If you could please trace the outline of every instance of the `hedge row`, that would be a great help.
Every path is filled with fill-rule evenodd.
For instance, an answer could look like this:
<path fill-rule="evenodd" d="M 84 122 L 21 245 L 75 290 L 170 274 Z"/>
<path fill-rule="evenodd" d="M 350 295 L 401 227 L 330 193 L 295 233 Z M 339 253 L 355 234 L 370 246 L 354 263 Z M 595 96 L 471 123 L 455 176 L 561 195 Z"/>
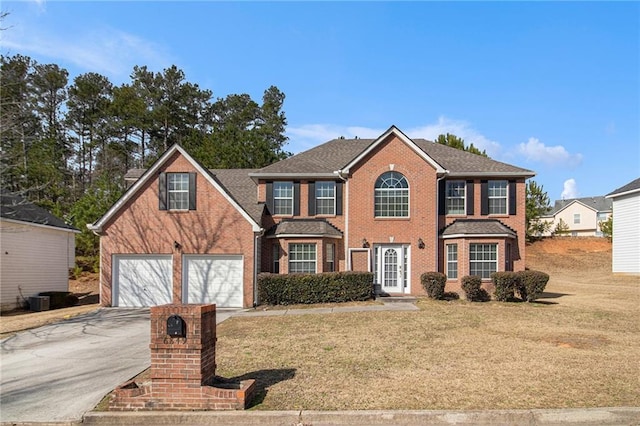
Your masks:
<path fill-rule="evenodd" d="M 498 272 L 491 274 L 491 278 L 495 287 L 494 298 L 498 301 L 506 301 L 515 300 L 516 294 L 524 301 L 531 302 L 540 297 L 544 290 L 549 279 L 549 275 L 543 272 L 530 270 L 515 272 Z M 445 294 L 446 276 L 438 272 L 426 272 L 421 275 L 421 283 L 429 298 L 438 299 L 445 299 Z M 464 276 L 461 280 L 461 286 L 466 295 L 466 299 L 470 301 L 489 301 L 490 297 L 486 290 L 481 287 L 482 281 L 480 277 L 476 276 Z"/>
<path fill-rule="evenodd" d="M 368 300 L 373 297 L 373 274 L 366 272 L 333 272 L 331 273 L 309 274 L 277 274 L 263 273 L 258 275 L 258 291 L 261 304 L 276 305 L 327 303 Z"/>

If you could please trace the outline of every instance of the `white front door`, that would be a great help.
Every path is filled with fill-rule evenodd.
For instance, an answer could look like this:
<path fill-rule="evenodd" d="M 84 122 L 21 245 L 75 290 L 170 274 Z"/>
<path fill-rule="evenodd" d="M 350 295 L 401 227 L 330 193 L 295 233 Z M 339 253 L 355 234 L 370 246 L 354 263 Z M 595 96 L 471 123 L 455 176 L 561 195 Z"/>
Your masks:
<path fill-rule="evenodd" d="M 375 273 L 377 282 L 381 285 L 381 290 L 386 293 L 410 293 L 409 280 L 409 263 L 408 259 L 409 255 L 409 245 L 377 245 L 374 247 L 375 265 Z"/>

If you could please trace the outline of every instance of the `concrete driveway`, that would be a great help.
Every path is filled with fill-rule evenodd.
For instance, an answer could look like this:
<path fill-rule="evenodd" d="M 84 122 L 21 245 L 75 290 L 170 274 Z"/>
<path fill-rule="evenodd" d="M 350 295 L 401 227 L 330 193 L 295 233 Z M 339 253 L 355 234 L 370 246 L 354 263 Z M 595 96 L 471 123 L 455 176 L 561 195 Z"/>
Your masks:
<path fill-rule="evenodd" d="M 150 330 L 148 309 L 104 308 L 57 323 L 22 332 L 1 341 L 0 392 L 0 418 L 2 422 L 30 422 L 79 421 L 85 412 L 92 409 L 108 392 L 148 367 L 150 363 L 149 338 Z"/>

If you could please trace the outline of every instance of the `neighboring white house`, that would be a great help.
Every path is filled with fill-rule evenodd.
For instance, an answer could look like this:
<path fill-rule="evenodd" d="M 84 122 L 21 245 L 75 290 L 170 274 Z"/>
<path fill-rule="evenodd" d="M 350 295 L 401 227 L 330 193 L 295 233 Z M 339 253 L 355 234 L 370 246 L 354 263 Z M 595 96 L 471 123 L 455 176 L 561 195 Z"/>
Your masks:
<path fill-rule="evenodd" d="M 615 273 L 636 274 L 640 274 L 640 178 L 639 178 L 609 193 L 606 197 L 613 201 L 613 209 L 614 213 L 613 226 L 613 250 L 612 271 Z"/>
<path fill-rule="evenodd" d="M 540 217 L 540 220 L 551 222 L 550 230 L 541 236 L 550 236 L 556 228 L 561 219 L 568 227 L 568 236 L 603 236 L 599 223 L 605 221 L 612 215 L 612 200 L 602 196 L 580 198 L 559 200 L 555 201 L 553 209 L 547 214 Z"/>
<path fill-rule="evenodd" d="M 21 197 L 3 192 L 1 196 L 0 213 L 0 310 L 9 310 L 23 305 L 30 297 L 46 291 L 68 291 L 69 268 L 75 265 L 75 233 L 81 232 L 43 209 L 28 202 Z"/>

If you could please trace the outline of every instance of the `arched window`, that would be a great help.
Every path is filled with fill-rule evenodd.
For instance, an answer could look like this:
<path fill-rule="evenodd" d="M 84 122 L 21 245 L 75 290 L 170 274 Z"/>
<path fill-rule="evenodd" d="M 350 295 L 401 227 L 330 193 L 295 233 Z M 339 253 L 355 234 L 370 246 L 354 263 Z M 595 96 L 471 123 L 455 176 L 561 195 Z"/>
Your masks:
<path fill-rule="evenodd" d="M 375 186 L 375 217 L 409 217 L 409 186 L 405 176 L 398 172 L 390 171 L 382 174 L 377 180 Z"/>

